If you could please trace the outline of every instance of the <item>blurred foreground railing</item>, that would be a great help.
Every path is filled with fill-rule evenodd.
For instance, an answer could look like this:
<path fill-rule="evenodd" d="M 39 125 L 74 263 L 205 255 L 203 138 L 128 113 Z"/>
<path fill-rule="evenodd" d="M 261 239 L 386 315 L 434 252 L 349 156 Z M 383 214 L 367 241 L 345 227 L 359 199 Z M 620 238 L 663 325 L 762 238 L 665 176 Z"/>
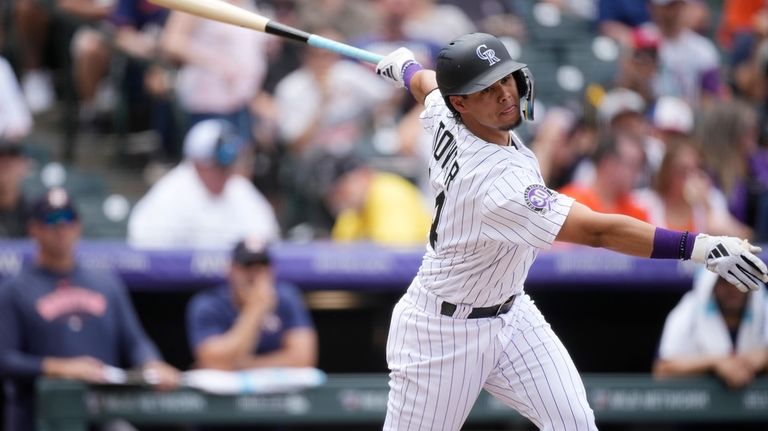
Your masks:
<path fill-rule="evenodd" d="M 87 431 L 87 423 L 97 423 L 112 419 L 124 419 L 135 424 L 280 424 L 285 425 L 362 424 L 381 425 L 385 416 L 387 395 L 387 376 L 382 374 L 332 375 L 323 386 L 296 393 L 275 395 L 211 395 L 191 389 L 161 392 L 139 387 L 89 386 L 77 382 L 45 379 L 38 382 L 38 416 L 41 431 Z M 589 399 L 599 423 L 654 423 L 658 424 L 685 423 L 768 423 L 768 378 L 762 377 L 745 390 L 730 391 L 713 377 L 691 378 L 657 381 L 646 375 L 587 374 L 584 379 Z M 527 423 L 525 419 L 484 392 L 469 415 L 468 423 Z"/>

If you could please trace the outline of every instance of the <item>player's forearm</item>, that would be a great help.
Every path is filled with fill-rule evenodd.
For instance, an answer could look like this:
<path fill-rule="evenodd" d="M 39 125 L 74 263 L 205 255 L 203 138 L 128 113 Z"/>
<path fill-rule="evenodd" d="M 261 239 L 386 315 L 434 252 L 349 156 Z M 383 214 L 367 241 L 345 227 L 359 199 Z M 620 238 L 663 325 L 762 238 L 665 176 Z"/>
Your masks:
<path fill-rule="evenodd" d="M 4 351 L 0 353 L 0 377 L 35 377 L 44 372 L 43 358 L 26 354 L 18 351 Z"/>
<path fill-rule="evenodd" d="M 298 328 L 287 331 L 284 335 L 281 348 L 275 351 L 261 355 L 251 355 L 245 360 L 239 364 L 239 368 L 280 367 L 316 367 L 318 350 L 317 345 L 317 335 L 313 328 Z"/>
<path fill-rule="evenodd" d="M 426 97 L 429 93 L 437 88 L 436 76 L 434 71 L 425 69 L 419 71 L 414 74 L 410 81 L 410 91 L 416 101 L 423 104 Z"/>
<path fill-rule="evenodd" d="M 312 367 L 316 365 L 316 361 L 314 357 L 305 353 L 289 351 L 286 348 L 263 355 L 256 355 L 249 357 L 240 363 L 240 369 L 274 367 Z"/>
<path fill-rule="evenodd" d="M 238 368 L 238 364 L 250 355 L 259 342 L 262 321 L 266 312 L 259 310 L 253 310 L 245 309 L 238 317 L 235 323 L 229 331 L 220 335 L 213 336 L 205 340 L 197 350 L 197 360 L 202 367 L 229 370 Z"/>
<path fill-rule="evenodd" d="M 652 251 L 655 228 L 651 225 L 642 221 L 623 215 L 598 213 L 575 201 L 570 212 L 558 235 L 556 240 L 594 247 L 603 248 L 630 255 L 641 257 L 649 257 Z"/>
<path fill-rule="evenodd" d="M 714 357 L 706 357 L 675 358 L 677 359 L 658 359 L 653 366 L 653 375 L 659 378 L 663 378 L 703 374 L 712 371 L 720 358 Z"/>

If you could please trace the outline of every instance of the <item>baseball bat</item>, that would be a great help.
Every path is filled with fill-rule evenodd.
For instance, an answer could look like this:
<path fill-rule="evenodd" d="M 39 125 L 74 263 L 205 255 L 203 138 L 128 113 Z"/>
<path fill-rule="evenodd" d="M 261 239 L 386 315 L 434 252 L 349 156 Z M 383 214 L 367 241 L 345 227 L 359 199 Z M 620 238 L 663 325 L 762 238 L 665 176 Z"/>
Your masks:
<path fill-rule="evenodd" d="M 358 60 L 376 64 L 381 60 L 383 56 L 349 45 L 300 30 L 296 28 L 277 22 L 254 12 L 239 7 L 221 0 L 148 0 L 152 3 L 171 9 L 181 11 L 205 18 L 246 28 L 305 43 L 311 46 L 331 51 Z"/>

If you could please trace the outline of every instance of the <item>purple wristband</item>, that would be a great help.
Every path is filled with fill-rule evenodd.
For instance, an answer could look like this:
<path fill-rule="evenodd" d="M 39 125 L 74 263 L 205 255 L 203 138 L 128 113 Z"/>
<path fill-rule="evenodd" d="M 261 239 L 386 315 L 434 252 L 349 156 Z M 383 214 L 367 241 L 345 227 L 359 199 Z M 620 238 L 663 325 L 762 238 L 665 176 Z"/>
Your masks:
<path fill-rule="evenodd" d="M 681 232 L 668 230 L 658 227 L 655 230 L 652 253 L 650 257 L 653 259 L 676 259 L 685 260 L 690 259 L 693 249 L 694 240 L 696 235 L 692 234 L 687 231 Z"/>
<path fill-rule="evenodd" d="M 413 77 L 418 71 L 423 70 L 423 68 L 417 61 L 411 60 L 404 65 L 403 70 L 403 80 L 406 88 L 410 93 L 410 82 Z"/>

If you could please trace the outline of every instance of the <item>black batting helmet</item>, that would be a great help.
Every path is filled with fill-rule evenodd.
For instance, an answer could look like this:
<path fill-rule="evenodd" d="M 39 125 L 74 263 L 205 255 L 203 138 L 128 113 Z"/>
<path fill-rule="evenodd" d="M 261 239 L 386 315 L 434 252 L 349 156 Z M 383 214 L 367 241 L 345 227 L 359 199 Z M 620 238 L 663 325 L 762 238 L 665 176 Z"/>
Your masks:
<path fill-rule="evenodd" d="M 439 89 L 444 97 L 452 95 L 466 95 L 483 90 L 502 78 L 510 74 L 514 77 L 520 97 L 523 117 L 528 120 L 533 120 L 534 88 L 533 78 L 525 64 L 514 61 L 503 43 L 495 36 L 485 33 L 471 33 L 459 37 L 451 42 L 439 52 L 436 63 L 436 77 Z"/>

